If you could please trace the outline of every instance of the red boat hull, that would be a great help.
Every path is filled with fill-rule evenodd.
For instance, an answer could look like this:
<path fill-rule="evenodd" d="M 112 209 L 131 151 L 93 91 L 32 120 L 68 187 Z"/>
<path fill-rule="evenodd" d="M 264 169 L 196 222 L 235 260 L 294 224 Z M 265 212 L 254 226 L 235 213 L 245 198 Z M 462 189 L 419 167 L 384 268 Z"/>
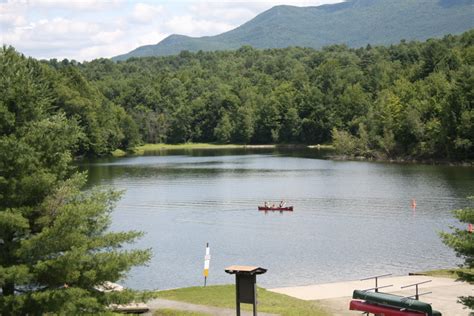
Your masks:
<path fill-rule="evenodd" d="M 258 206 L 258 210 L 261 211 L 293 211 L 293 206 L 285 207 L 272 207 Z"/>
<path fill-rule="evenodd" d="M 350 303 L 350 310 L 366 312 L 378 315 L 391 316 L 422 316 L 427 315 L 424 313 L 406 310 L 402 310 L 398 308 L 393 308 L 393 307 L 374 304 L 367 302 L 352 300 Z"/>

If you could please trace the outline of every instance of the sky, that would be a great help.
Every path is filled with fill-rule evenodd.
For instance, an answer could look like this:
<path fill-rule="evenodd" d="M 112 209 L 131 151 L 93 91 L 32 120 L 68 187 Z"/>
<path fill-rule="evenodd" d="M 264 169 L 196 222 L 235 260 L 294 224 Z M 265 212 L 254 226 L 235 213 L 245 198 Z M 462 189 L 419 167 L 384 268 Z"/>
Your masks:
<path fill-rule="evenodd" d="M 10 45 L 23 54 L 40 59 L 56 58 L 60 60 L 66 58 L 81 61 L 103 57 L 107 58 L 126 53 L 140 46 L 158 43 L 171 34 L 178 34 L 198 37 L 215 35 L 235 28 L 275 5 L 315 6 L 323 4 L 342 2 L 344 0 L 261 0 L 257 1 L 245 0 L 236 1 L 224 0 L 216 1 L 182 0 L 143 1 L 119 0 L 0 0 L 0 39 L 3 45 Z"/>

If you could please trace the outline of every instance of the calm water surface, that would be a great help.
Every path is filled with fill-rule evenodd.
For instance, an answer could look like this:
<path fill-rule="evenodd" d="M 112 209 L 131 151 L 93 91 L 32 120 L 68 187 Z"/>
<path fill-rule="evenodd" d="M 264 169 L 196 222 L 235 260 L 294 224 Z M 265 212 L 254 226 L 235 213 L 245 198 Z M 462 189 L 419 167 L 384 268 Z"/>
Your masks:
<path fill-rule="evenodd" d="M 465 197 L 474 193 L 474 168 L 441 166 L 392 164 L 368 162 L 335 161 L 322 159 L 323 153 L 315 150 L 285 150 L 262 149 L 258 150 L 202 150 L 163 152 L 148 156 L 102 160 L 81 164 L 81 168 L 89 171 L 89 184 L 109 186 L 126 190 L 113 215 L 112 230 L 141 230 L 147 234 L 132 247 L 152 248 L 154 254 L 149 266 L 134 269 L 125 283 L 129 287 L 140 289 L 162 289 L 202 285 L 203 260 L 206 242 L 210 242 L 212 259 L 208 284 L 234 283 L 234 278 L 223 271 L 226 266 L 236 264 L 261 266 L 268 269 L 267 274 L 260 276 L 258 282 L 265 287 L 274 287 L 311 284 L 352 279 L 387 273 L 398 275 L 416 271 L 454 266 L 459 261 L 451 250 L 442 244 L 437 233 L 457 223 L 450 210 L 468 205 Z M 283 198 L 296 208 L 293 213 L 266 213 L 257 211 L 257 205 L 267 201 L 279 202 Z M 410 202 L 415 197 L 417 204 L 416 210 L 411 209 Z"/>

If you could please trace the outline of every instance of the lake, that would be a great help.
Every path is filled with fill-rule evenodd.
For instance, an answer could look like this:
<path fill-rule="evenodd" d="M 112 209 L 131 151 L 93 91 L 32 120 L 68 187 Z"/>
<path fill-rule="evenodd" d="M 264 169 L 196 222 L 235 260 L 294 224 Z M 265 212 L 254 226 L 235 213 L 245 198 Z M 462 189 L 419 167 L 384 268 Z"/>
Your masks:
<path fill-rule="evenodd" d="M 234 277 L 225 273 L 224 268 L 233 264 L 262 266 L 269 271 L 257 279 L 260 286 L 275 287 L 312 284 L 355 279 L 389 273 L 399 275 L 422 270 L 453 267 L 460 262 L 451 249 L 442 244 L 437 232 L 448 230 L 450 225 L 459 225 L 452 215 L 451 210 L 469 205 L 466 196 L 474 195 L 474 168 L 412 164 L 398 164 L 352 161 L 335 161 L 324 159 L 326 152 L 313 149 L 296 150 L 282 149 L 197 150 L 156 152 L 150 155 L 81 162 L 80 169 L 89 171 L 89 185 L 111 186 L 125 191 L 113 214 L 111 230 L 141 230 L 147 234 L 132 247 L 153 248 L 153 258 L 147 267 L 134 268 L 124 284 L 135 289 L 164 289 L 202 285 L 205 246 L 208 241 L 212 250 L 208 284 L 234 283 Z M 294 212 L 259 212 L 256 207 L 267 201 L 277 204 L 281 199 L 294 206 Z M 411 207 L 411 199 L 416 199 L 416 210 Z"/>

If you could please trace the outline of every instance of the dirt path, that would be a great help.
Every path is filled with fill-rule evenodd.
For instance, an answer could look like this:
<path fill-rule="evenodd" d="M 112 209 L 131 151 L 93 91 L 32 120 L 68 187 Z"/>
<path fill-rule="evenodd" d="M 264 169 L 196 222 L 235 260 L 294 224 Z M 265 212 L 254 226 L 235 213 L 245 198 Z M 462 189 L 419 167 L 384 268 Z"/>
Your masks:
<path fill-rule="evenodd" d="M 146 303 L 150 309 L 150 313 L 144 315 L 152 315 L 153 310 L 162 309 L 171 309 L 183 311 L 188 311 L 199 312 L 204 313 L 209 315 L 224 316 L 235 316 L 236 312 L 235 309 L 222 308 L 216 307 L 206 306 L 188 303 L 169 300 L 163 299 L 155 299 Z M 273 314 L 258 312 L 258 316 L 277 316 Z M 252 315 L 252 312 L 246 311 L 241 311 L 241 315 L 249 316 Z"/>

